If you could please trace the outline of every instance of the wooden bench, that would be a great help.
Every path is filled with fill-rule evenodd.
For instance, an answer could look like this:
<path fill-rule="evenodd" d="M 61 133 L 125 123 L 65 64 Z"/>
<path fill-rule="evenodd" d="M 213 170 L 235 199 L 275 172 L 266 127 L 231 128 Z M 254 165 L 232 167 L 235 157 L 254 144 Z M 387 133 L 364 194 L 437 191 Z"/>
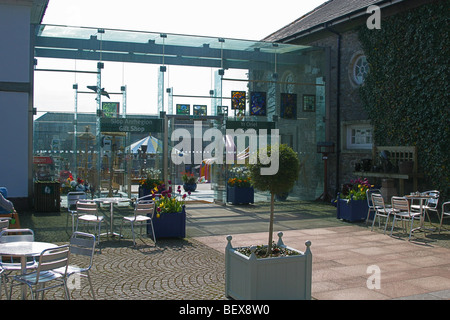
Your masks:
<path fill-rule="evenodd" d="M 397 165 L 402 162 L 412 161 L 413 163 L 412 171 L 409 173 L 397 173 L 375 172 L 354 172 L 354 174 L 363 177 L 371 177 L 385 179 L 398 179 L 399 193 L 400 195 L 404 195 L 404 181 L 409 179 L 413 179 L 413 185 L 414 191 L 417 191 L 418 183 L 418 178 L 424 177 L 422 173 L 418 173 L 417 150 L 416 146 L 374 146 L 372 152 L 372 159 L 377 159 L 382 151 L 389 151 L 389 160 L 393 165 Z"/>

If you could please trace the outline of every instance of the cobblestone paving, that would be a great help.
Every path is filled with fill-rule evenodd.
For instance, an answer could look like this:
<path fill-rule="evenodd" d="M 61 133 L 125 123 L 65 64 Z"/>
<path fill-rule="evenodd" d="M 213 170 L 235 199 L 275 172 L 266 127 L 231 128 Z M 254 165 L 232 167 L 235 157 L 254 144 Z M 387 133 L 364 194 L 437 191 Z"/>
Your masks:
<path fill-rule="evenodd" d="M 192 239 L 159 239 L 156 248 L 150 239 L 142 238 L 137 240 L 137 246 L 133 247 L 132 242 L 127 240 L 106 240 L 101 242 L 101 254 L 98 249 L 94 258 L 94 265 L 91 271 L 91 276 L 97 300 L 218 300 L 225 299 L 224 255 Z M 70 290 L 71 299 L 78 300 L 92 300 L 87 279 L 81 277 L 80 288 Z M 48 290 L 44 297 L 49 300 L 64 300 L 64 291 L 60 288 Z M 19 298 L 19 288 L 13 290 L 13 298 Z M 76 264 L 76 260 L 71 262 Z"/>

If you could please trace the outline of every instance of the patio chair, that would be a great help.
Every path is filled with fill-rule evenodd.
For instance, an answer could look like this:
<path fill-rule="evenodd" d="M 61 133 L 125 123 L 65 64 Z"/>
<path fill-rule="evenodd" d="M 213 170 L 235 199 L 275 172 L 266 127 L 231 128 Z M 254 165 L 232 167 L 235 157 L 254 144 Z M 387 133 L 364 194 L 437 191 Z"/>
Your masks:
<path fill-rule="evenodd" d="M 409 201 L 404 197 L 393 196 L 391 199 L 392 205 L 392 213 L 394 217 L 393 221 L 390 235 L 392 235 L 396 220 L 400 220 L 403 222 L 407 220 L 411 221 L 409 236 L 410 241 L 413 227 L 414 218 L 420 220 L 421 216 L 420 212 L 411 211 Z"/>
<path fill-rule="evenodd" d="M 66 230 L 68 226 L 69 215 L 71 215 L 72 219 L 72 234 L 74 231 L 75 224 L 74 222 L 75 216 L 79 215 L 78 214 L 76 209 L 76 205 L 79 200 L 82 200 L 87 199 L 87 195 L 85 192 L 81 191 L 77 191 L 73 192 L 69 192 L 67 195 L 67 203 L 68 213 L 66 221 Z"/>
<path fill-rule="evenodd" d="M 432 190 L 430 191 L 425 191 L 424 194 L 425 194 L 432 197 L 432 198 L 427 199 L 425 203 L 422 208 L 427 217 L 429 222 L 431 223 L 431 220 L 429 215 L 429 211 L 433 211 L 436 212 L 437 216 L 439 216 L 438 207 L 439 204 L 440 192 L 436 190 Z M 411 209 L 415 211 L 420 211 L 420 205 L 418 204 L 411 203 Z"/>
<path fill-rule="evenodd" d="M 0 243 L 6 243 L 20 241 L 30 241 L 28 242 L 34 241 L 34 234 L 33 230 L 29 229 L 5 229 L 0 232 Z M 21 271 L 21 266 L 20 262 L 13 262 L 12 258 L 7 261 L 3 261 L 2 257 L 0 257 L 0 265 L 8 274 L 12 271 Z M 37 262 L 33 259 L 27 262 L 26 267 L 28 269 L 32 269 L 37 267 Z"/>
<path fill-rule="evenodd" d="M 0 219 L 0 231 L 8 228 L 9 226 L 9 222 L 11 221 L 2 219 L 1 221 Z"/>
<path fill-rule="evenodd" d="M 93 201 L 77 201 L 77 213 L 79 216 L 77 220 L 75 232 L 77 232 L 79 223 L 81 221 L 88 225 L 91 224 L 95 224 L 96 226 L 95 228 L 97 236 L 97 244 L 99 245 L 100 234 L 101 228 L 101 224 L 104 219 L 103 215 L 99 216 L 98 204 Z"/>
<path fill-rule="evenodd" d="M 153 226 L 153 221 L 152 221 L 154 214 L 154 201 L 138 201 L 135 205 L 134 212 L 134 216 L 127 216 L 123 217 L 120 229 L 120 234 L 122 234 L 122 227 L 124 222 L 128 222 L 131 224 L 131 228 L 133 239 L 133 245 L 136 245 L 135 236 L 135 232 L 134 228 L 136 223 L 140 223 L 141 230 L 140 234 L 142 234 L 142 226 L 150 224 L 152 229 L 153 239 L 156 246 L 156 238 Z"/>
<path fill-rule="evenodd" d="M 450 201 L 446 202 L 445 201 L 442 205 L 441 217 L 440 218 L 439 234 L 440 234 L 443 222 L 444 215 L 445 216 L 450 216 Z"/>
<path fill-rule="evenodd" d="M 5 292 L 5 296 L 8 297 L 8 295 L 5 281 L 7 280 L 4 277 L 4 271 L 5 271 L 0 265 L 0 300 L 2 297 L 2 287 L 4 288 Z"/>
<path fill-rule="evenodd" d="M 93 258 L 95 251 L 95 236 L 92 234 L 80 232 L 74 232 L 71 237 L 69 246 L 71 258 L 75 259 L 77 265 L 70 264 L 67 268 L 67 278 L 74 274 L 78 274 L 83 277 L 87 278 L 89 283 L 92 296 L 94 300 L 96 299 L 92 283 L 89 272 L 93 264 Z M 65 272 L 64 268 L 61 268 L 54 271 L 63 274 Z"/>
<path fill-rule="evenodd" d="M 368 211 L 366 221 L 366 223 L 367 225 L 370 217 L 370 213 L 372 212 L 375 212 L 375 207 L 374 209 L 372 198 L 372 194 L 381 194 L 381 191 L 378 189 L 367 189 L 366 192 L 366 196 L 368 207 Z M 377 216 L 374 216 L 374 220 L 375 218 Z"/>
<path fill-rule="evenodd" d="M 386 230 L 388 224 L 390 215 L 392 212 L 392 208 L 386 208 L 384 200 L 381 194 L 375 193 L 371 194 L 373 206 L 375 211 L 375 215 L 372 224 L 372 228 L 371 230 L 373 231 L 374 226 L 377 216 L 379 223 L 379 227 L 381 227 L 381 219 L 379 218 L 383 217 L 386 218 L 384 230 L 385 234 Z"/>
<path fill-rule="evenodd" d="M 62 286 L 64 289 L 66 299 L 70 300 L 66 282 L 67 269 L 69 257 L 69 245 L 64 245 L 58 247 L 44 250 L 40 255 L 37 270 L 27 274 L 14 276 L 11 284 L 10 295 L 11 296 L 13 287 L 24 284 L 30 288 L 32 298 L 37 300 L 39 292 L 42 292 L 42 299 L 44 295 L 44 291 L 50 289 Z M 62 274 L 54 271 L 59 268 L 64 268 L 66 271 Z M 51 281 L 59 282 L 57 284 L 50 286 L 46 286 L 46 284 Z"/>

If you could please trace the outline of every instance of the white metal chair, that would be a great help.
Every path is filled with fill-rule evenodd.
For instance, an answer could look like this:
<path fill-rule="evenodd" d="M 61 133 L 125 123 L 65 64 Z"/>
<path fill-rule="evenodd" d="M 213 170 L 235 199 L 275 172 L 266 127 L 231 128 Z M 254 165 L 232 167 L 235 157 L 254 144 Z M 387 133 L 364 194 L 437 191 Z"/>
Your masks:
<path fill-rule="evenodd" d="M 71 215 L 72 219 L 72 233 L 74 232 L 75 222 L 75 218 L 78 214 L 76 209 L 76 205 L 79 200 L 83 200 L 87 199 L 87 195 L 85 192 L 81 191 L 76 191 L 72 192 L 67 193 L 67 203 L 68 213 L 66 221 L 66 230 L 68 226 L 69 213 Z"/>
<path fill-rule="evenodd" d="M 70 300 L 66 282 L 67 269 L 69 258 L 69 246 L 67 245 L 66 245 L 44 250 L 40 255 L 37 270 L 28 274 L 14 276 L 10 291 L 10 295 L 11 297 L 13 287 L 19 285 L 26 284 L 31 290 L 31 295 L 33 299 L 37 299 L 39 292 L 42 292 L 42 299 L 45 291 L 46 290 L 62 286 L 64 289 L 66 299 Z M 59 282 L 57 284 L 50 286 L 46 286 L 44 285 L 51 281 Z M 54 270 L 60 268 L 64 268 L 65 272 L 62 274 Z M 19 282 L 16 285 L 13 281 Z"/>
<path fill-rule="evenodd" d="M 386 230 L 389 220 L 390 215 L 392 212 L 392 208 L 386 208 L 384 200 L 381 194 L 376 193 L 372 193 L 371 198 L 372 196 L 372 201 L 375 212 L 375 215 L 372 224 L 372 228 L 371 230 L 373 231 L 374 226 L 377 216 L 379 223 L 379 227 L 381 227 L 381 219 L 379 218 L 383 217 L 386 218 L 384 230 L 385 234 Z"/>
<path fill-rule="evenodd" d="M 104 219 L 103 215 L 99 216 L 98 204 L 93 201 L 77 201 L 77 212 L 78 216 L 76 226 L 76 231 L 78 231 L 79 220 L 87 224 L 91 223 L 96 225 L 97 244 L 99 244 L 101 225 Z"/>
<path fill-rule="evenodd" d="M 366 225 L 368 222 L 370 217 L 370 213 L 373 212 L 375 212 L 375 207 L 374 209 L 372 198 L 372 194 L 381 194 L 380 190 L 378 189 L 367 189 L 366 192 L 366 196 L 368 207 L 368 211 L 366 221 Z M 375 218 L 377 216 L 374 216 L 374 220 Z"/>
<path fill-rule="evenodd" d="M 72 236 L 71 236 L 69 248 L 70 249 L 71 261 L 75 261 L 77 265 L 70 263 L 67 269 L 67 276 L 69 279 L 72 274 L 78 274 L 83 277 L 87 277 L 89 283 L 92 296 L 94 300 L 96 299 L 92 283 L 89 272 L 93 264 L 93 258 L 95 251 L 95 236 L 92 234 L 80 232 L 74 232 Z M 63 267 L 62 269 L 58 269 L 55 271 L 64 274 L 65 271 Z"/>
<path fill-rule="evenodd" d="M 5 296 L 8 297 L 8 295 L 5 280 L 6 282 L 6 278 L 4 278 L 4 271 L 5 271 L 0 265 L 0 300 L 2 296 L 2 287 L 4 288 L 5 292 Z"/>
<path fill-rule="evenodd" d="M 440 192 L 436 190 L 432 190 L 430 191 L 426 191 L 422 194 L 425 194 L 429 196 L 431 196 L 431 198 L 427 199 L 425 203 L 422 208 L 422 209 L 428 218 L 428 220 L 431 224 L 431 220 L 428 212 L 432 211 L 436 212 L 437 216 L 439 216 L 438 208 L 439 202 Z M 420 211 L 420 205 L 412 203 L 411 204 L 411 209 L 415 211 Z"/>
<path fill-rule="evenodd" d="M 446 202 L 445 201 L 442 205 L 442 208 L 440 220 L 439 233 L 441 232 L 442 224 L 443 224 L 443 220 L 444 216 L 450 216 L 450 201 Z"/>
<path fill-rule="evenodd" d="M 390 235 L 392 235 L 396 220 L 401 220 L 402 222 L 408 220 L 412 221 L 411 222 L 409 236 L 409 241 L 411 238 L 412 231 L 413 229 L 413 223 L 415 218 L 420 220 L 421 216 L 420 212 L 411 211 L 409 201 L 404 197 L 393 196 L 391 199 L 392 205 L 392 214 L 394 217 L 393 221 Z"/>
<path fill-rule="evenodd" d="M 11 221 L 2 219 L 1 221 L 0 219 L 0 231 L 8 228 L 9 226 L 9 222 Z"/>
<path fill-rule="evenodd" d="M 5 229 L 0 232 L 0 243 L 6 243 L 20 241 L 26 241 L 30 242 L 34 241 L 34 234 L 33 230 L 29 229 Z M 6 272 L 15 271 L 21 271 L 21 263 L 13 262 L 11 258 L 10 262 L 3 261 L 0 256 L 0 265 Z M 38 263 L 34 260 L 27 261 L 26 268 L 29 269 L 36 268 Z"/>
<path fill-rule="evenodd" d="M 156 238 L 153 226 L 154 206 L 155 205 L 153 201 L 138 201 L 135 205 L 134 212 L 134 216 L 127 216 L 123 217 L 120 229 L 120 233 L 122 234 L 122 227 L 124 222 L 128 222 L 131 224 L 131 228 L 133 239 L 133 245 L 136 245 L 135 236 L 135 232 L 134 228 L 136 223 L 140 223 L 141 231 L 140 233 L 142 234 L 142 226 L 151 224 L 153 239 L 156 246 Z"/>

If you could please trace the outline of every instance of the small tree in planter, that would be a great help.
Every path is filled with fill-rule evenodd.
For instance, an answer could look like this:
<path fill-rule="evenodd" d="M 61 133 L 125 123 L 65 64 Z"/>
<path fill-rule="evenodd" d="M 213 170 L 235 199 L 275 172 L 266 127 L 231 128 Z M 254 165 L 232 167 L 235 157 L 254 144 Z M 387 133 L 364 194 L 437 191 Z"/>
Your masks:
<path fill-rule="evenodd" d="M 271 208 L 269 230 L 269 241 L 268 246 L 258 246 L 234 248 L 231 243 L 232 236 L 227 237 L 228 242 L 225 252 L 225 291 L 227 296 L 236 299 L 262 300 L 283 299 L 294 299 L 307 300 L 311 299 L 312 259 L 310 248 L 311 242 L 305 241 L 306 251 L 302 252 L 285 245 L 282 240 L 282 232 L 278 233 L 278 241 L 276 245 L 272 246 L 273 221 L 275 194 L 288 191 L 292 188 L 298 176 L 299 170 L 299 163 L 298 158 L 294 151 L 285 145 L 276 145 L 271 148 L 260 150 L 256 158 L 261 161 L 249 166 L 251 179 L 255 186 L 261 190 L 271 191 Z M 269 161 L 260 156 L 266 155 L 279 163 L 279 168 L 270 165 Z M 263 175 L 268 170 L 271 175 Z"/>
<path fill-rule="evenodd" d="M 249 164 L 248 166 L 252 183 L 255 188 L 264 191 L 269 191 L 271 195 L 270 217 L 269 228 L 269 236 L 267 254 L 271 253 L 273 238 L 273 229 L 274 211 L 275 195 L 288 192 L 292 189 L 298 177 L 300 168 L 300 163 L 297 154 L 288 146 L 284 144 L 272 148 L 269 146 L 266 148 L 258 151 L 257 160 L 256 164 Z M 260 160 L 263 159 L 266 154 L 268 158 L 272 157 L 272 152 L 278 152 L 279 161 L 278 170 L 275 174 L 269 175 L 263 175 L 261 169 L 264 168 L 268 168 L 271 164 L 265 164 Z"/>

